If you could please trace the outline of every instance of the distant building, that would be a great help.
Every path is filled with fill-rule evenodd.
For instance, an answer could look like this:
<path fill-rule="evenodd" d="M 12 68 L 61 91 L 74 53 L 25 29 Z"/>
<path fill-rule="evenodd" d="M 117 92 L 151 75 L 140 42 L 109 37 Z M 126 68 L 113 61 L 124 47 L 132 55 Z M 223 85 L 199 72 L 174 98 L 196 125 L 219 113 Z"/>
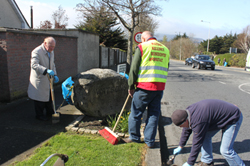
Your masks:
<path fill-rule="evenodd" d="M 14 1 L 16 0 L 0 0 L 0 27 L 23 29 L 30 29 L 30 27 L 28 23 L 23 15 L 16 2 Z"/>

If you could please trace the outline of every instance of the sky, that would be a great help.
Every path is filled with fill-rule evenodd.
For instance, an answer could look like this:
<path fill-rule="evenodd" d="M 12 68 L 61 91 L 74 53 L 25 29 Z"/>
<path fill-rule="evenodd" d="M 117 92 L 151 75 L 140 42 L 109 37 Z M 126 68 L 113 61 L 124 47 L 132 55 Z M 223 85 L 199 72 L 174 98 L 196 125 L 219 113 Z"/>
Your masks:
<path fill-rule="evenodd" d="M 250 15 L 249 10 L 250 4 L 250 0 L 206 0 L 208 1 L 200 0 L 155 0 L 155 3 L 162 8 L 161 16 L 154 17 L 158 22 L 158 27 L 155 32 L 155 36 L 161 38 L 165 35 L 173 35 L 186 33 L 187 36 L 191 37 L 200 38 L 205 40 L 214 38 L 216 36 L 224 36 L 227 34 L 238 34 L 243 32 L 243 29 L 250 25 Z M 74 28 L 74 25 L 77 25 L 79 20 L 79 13 L 74 10 L 77 4 L 82 2 L 82 0 L 15 0 L 27 21 L 30 25 L 30 6 L 33 6 L 33 27 L 38 28 L 41 21 L 49 20 L 52 21 L 52 13 L 57 10 L 60 5 L 65 10 L 69 18 L 67 28 Z"/>

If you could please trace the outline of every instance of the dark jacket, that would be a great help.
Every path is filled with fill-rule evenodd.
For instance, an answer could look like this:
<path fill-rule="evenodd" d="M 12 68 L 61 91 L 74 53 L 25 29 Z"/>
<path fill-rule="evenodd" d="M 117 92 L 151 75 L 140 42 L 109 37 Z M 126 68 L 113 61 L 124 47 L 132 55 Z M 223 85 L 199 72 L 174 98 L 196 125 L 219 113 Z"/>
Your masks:
<path fill-rule="evenodd" d="M 225 128 L 228 125 L 236 123 L 239 119 L 241 113 L 238 107 L 230 103 L 221 100 L 213 99 L 206 99 L 193 104 L 187 107 L 187 111 L 189 112 L 189 124 L 190 128 L 183 128 L 182 133 L 181 139 L 179 145 L 183 147 L 184 146 L 185 146 L 188 139 L 192 132 L 194 132 L 193 137 L 192 147 L 188 161 L 188 164 L 194 165 L 194 164 L 199 153 L 205 137 L 205 134 L 209 131 L 221 129 Z"/>

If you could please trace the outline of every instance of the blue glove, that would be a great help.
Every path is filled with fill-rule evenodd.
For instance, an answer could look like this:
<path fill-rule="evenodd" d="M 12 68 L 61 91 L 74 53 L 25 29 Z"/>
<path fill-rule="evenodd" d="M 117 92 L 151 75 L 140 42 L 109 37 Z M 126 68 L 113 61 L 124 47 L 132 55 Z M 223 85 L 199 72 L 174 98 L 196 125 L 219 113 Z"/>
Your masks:
<path fill-rule="evenodd" d="M 59 78 L 56 76 L 54 76 L 54 83 L 55 83 L 59 82 Z"/>
<path fill-rule="evenodd" d="M 47 69 L 47 73 L 51 76 L 54 76 L 54 71 L 49 69 Z"/>
<path fill-rule="evenodd" d="M 176 155 L 178 155 L 181 151 L 182 149 L 179 145 L 176 149 L 175 147 L 173 154 Z"/>
<path fill-rule="evenodd" d="M 193 165 L 189 165 L 187 162 L 182 165 L 183 166 L 191 166 Z"/>

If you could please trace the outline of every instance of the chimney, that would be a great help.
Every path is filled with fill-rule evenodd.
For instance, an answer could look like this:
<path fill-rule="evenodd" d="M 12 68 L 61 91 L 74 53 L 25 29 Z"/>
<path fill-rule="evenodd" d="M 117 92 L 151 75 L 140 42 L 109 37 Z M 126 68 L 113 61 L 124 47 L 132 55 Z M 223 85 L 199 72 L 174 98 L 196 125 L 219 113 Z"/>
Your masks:
<path fill-rule="evenodd" d="M 31 29 L 33 29 L 33 6 L 29 6 L 31 7 L 30 13 L 31 11 L 30 15 L 31 13 Z"/>

